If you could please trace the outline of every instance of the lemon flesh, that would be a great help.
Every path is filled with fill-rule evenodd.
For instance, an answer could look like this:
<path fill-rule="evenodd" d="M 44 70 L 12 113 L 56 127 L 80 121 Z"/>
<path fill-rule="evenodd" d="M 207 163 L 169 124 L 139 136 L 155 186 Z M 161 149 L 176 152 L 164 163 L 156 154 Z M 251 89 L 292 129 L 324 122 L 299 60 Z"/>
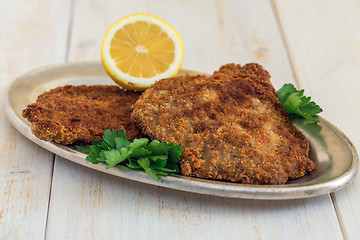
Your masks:
<path fill-rule="evenodd" d="M 149 87 L 160 79 L 175 76 L 179 71 L 182 64 L 184 51 L 181 37 L 171 26 L 161 19 L 153 15 L 141 13 L 138 13 L 122 18 L 109 27 L 103 39 L 101 47 L 101 56 L 103 64 L 107 72 L 116 83 L 125 88 L 135 90 L 143 90 Z"/>

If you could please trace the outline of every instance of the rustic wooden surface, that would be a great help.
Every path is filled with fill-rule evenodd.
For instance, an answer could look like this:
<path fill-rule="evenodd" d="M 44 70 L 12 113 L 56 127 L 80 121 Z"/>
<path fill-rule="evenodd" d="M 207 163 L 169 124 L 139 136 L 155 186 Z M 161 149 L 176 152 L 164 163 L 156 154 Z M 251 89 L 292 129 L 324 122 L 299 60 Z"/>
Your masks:
<path fill-rule="evenodd" d="M 3 99 L 5 89 L 18 76 L 35 68 L 56 63 L 96 60 L 100 60 L 99 45 L 106 28 L 120 17 L 137 12 L 148 12 L 164 19 L 177 29 L 184 41 L 185 53 L 183 67 L 210 73 L 224 63 L 233 62 L 240 63 L 259 62 L 271 73 L 274 86 L 278 89 L 283 83 L 291 82 L 305 89 L 324 109 L 323 116 L 340 128 L 353 142 L 359 150 L 360 144 L 360 129 L 357 124 L 360 116 L 360 99 L 357 94 L 360 89 L 360 2 L 356 0 L 333 0 L 324 2 L 320 0 L 255 0 L 199 0 L 195 1 L 139 0 L 134 1 L 116 0 L 29 0 L 1 1 L 0 16 L 0 211 L 0 239 L 360 239 L 360 175 L 343 189 L 334 193 L 314 198 L 284 201 L 263 201 L 221 198 L 181 192 L 142 184 L 114 177 L 85 168 L 50 153 L 27 140 L 11 126 L 4 114 Z"/>

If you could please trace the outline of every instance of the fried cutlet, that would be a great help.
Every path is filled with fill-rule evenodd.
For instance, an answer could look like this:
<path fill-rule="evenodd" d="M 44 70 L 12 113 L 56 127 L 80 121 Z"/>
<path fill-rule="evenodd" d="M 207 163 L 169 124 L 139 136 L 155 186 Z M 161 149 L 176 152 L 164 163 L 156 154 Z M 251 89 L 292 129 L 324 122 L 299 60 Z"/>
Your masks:
<path fill-rule="evenodd" d="M 141 93 L 130 91 L 125 91 L 117 86 L 101 85 L 88 86 L 84 85 L 76 86 L 68 85 L 53 89 L 42 94 L 38 97 L 35 103 L 28 105 L 21 115 L 31 122 L 31 129 L 34 135 L 45 141 L 53 141 L 64 145 L 89 143 L 95 140 L 102 138 L 105 130 L 110 129 L 125 129 L 129 140 L 143 136 L 134 124 L 130 121 L 131 105 L 136 102 Z"/>
<path fill-rule="evenodd" d="M 184 150 L 180 161 L 181 173 L 186 176 L 245 183 L 246 184 L 280 184 L 285 183 L 289 180 L 301 177 L 314 168 L 314 163 L 308 158 L 309 150 L 309 144 L 302 133 L 297 130 L 287 116 L 286 112 L 278 101 L 276 92 L 270 81 L 270 74 L 258 64 L 249 64 L 242 66 L 233 64 L 229 64 L 222 67 L 211 76 L 198 75 L 194 76 L 182 76 L 160 80 L 144 92 L 137 102 L 133 105 L 134 109 L 131 115 L 132 119 L 141 130 L 150 137 L 162 141 L 173 142 L 181 146 Z"/>

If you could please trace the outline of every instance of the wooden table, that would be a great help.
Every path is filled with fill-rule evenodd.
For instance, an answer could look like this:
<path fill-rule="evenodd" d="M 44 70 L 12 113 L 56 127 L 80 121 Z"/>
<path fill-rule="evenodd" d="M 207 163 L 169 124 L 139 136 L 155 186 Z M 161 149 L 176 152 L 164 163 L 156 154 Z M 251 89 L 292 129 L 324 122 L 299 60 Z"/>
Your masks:
<path fill-rule="evenodd" d="M 289 81 L 304 89 L 325 110 L 321 115 L 341 129 L 353 142 L 356 148 L 360 149 L 360 129 L 358 125 L 360 114 L 360 1 L 354 0 L 296 0 L 292 1 L 284 0 L 183 0 L 179 1 L 159 0 L 55 0 L 51 1 L 31 0 L 4 1 L 0 9 L 0 232 L 0 239 L 328 239 L 360 239 L 360 175 L 343 189 L 331 194 L 308 199 L 280 201 L 266 201 L 222 198 L 188 193 L 152 186 L 118 178 L 91 170 L 54 155 L 29 141 L 12 127 L 4 115 L 3 98 L 6 87 L 18 76 L 32 69 L 51 64 L 93 60 L 100 61 L 99 46 L 103 35 L 108 26 L 122 16 L 137 12 L 147 12 L 163 18 L 178 30 L 184 41 L 185 53 L 183 67 L 210 73 L 224 63 L 234 62 L 242 64 L 250 62 L 259 62 L 271 73 L 273 85 L 277 88 Z"/>

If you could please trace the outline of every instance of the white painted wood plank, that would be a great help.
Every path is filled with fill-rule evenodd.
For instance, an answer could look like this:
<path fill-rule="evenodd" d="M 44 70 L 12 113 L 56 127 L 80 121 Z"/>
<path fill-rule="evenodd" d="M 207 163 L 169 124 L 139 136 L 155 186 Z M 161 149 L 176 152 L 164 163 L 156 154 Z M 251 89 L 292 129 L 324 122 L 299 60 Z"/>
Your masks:
<path fill-rule="evenodd" d="M 54 155 L 30 142 L 13 128 L 5 117 L 3 102 L 6 88 L 16 77 L 34 68 L 53 63 L 63 61 L 65 54 L 67 27 L 67 20 L 69 9 L 69 1 L 1 1 L 0 16 L 0 124 L 0 233 L 0 239 L 44 239 Z"/>
<path fill-rule="evenodd" d="M 187 193 L 151 186 L 113 177 L 84 168 L 61 158 L 56 158 L 46 238 L 53 239 L 109 239 L 113 238 L 126 239 L 232 239 L 240 238 L 249 239 L 307 239 L 310 235 L 317 239 L 341 239 L 342 235 L 329 195 L 310 199 L 291 201 L 259 201 L 219 198 Z M 146 12 L 154 14 L 166 20 L 177 29 L 183 38 L 185 47 L 184 67 L 207 72 L 211 72 L 222 64 L 229 62 L 261 62 L 272 74 L 275 86 L 279 87 L 286 82 L 294 82 L 293 75 L 271 6 L 269 1 L 168 1 L 163 0 L 151 1 L 90 1 L 76 0 L 69 61 L 88 60 L 100 60 L 99 52 L 101 39 L 107 27 L 122 16 L 136 12 Z"/>
<path fill-rule="evenodd" d="M 244 239 L 308 239 L 310 232 L 313 239 L 341 239 L 340 231 L 332 210 L 329 206 L 329 197 L 325 196 L 312 199 L 289 201 L 259 201 L 232 199 L 185 193 L 178 191 L 142 184 L 118 178 L 91 170 L 61 158 L 57 158 L 54 173 L 54 177 L 47 232 L 47 239 L 170 239 L 235 239 L 241 235 Z"/>
<path fill-rule="evenodd" d="M 244 64 L 250 62 L 259 62 L 271 73 L 274 86 L 279 89 L 284 82 L 294 82 L 293 74 L 287 58 L 286 51 L 276 25 L 271 7 L 268 1 L 229 1 L 212 1 L 202 0 L 194 1 L 190 0 L 180 1 L 146 1 L 142 0 L 132 1 L 100 1 L 92 0 L 87 2 L 77 1 L 76 12 L 74 17 L 73 32 L 69 57 L 69 61 L 90 60 L 100 61 L 100 46 L 102 38 L 108 26 L 109 26 L 121 17 L 137 12 L 147 12 L 163 18 L 177 30 L 183 39 L 185 52 L 183 66 L 185 68 L 210 73 L 223 64 L 233 62 Z M 262 20 L 271 18 L 271 22 L 267 23 Z M 85 18 L 80 12 L 86 14 Z"/>
<path fill-rule="evenodd" d="M 357 124 L 360 116 L 360 100 L 359 96 L 360 84 L 360 30 L 359 26 L 360 18 L 359 12 L 360 8 L 360 2 L 351 0 L 341 1 L 332 0 L 325 3 L 317 0 L 297 1 L 291 1 L 276 0 L 276 5 L 281 21 L 286 39 L 297 76 L 302 85 L 306 90 L 324 109 L 323 115 L 341 129 L 353 142 L 356 148 L 360 150 L 360 129 Z M 344 234 L 347 239 L 360 239 L 360 178 L 358 174 L 354 181 L 344 189 L 334 194 L 334 201 Z"/>

